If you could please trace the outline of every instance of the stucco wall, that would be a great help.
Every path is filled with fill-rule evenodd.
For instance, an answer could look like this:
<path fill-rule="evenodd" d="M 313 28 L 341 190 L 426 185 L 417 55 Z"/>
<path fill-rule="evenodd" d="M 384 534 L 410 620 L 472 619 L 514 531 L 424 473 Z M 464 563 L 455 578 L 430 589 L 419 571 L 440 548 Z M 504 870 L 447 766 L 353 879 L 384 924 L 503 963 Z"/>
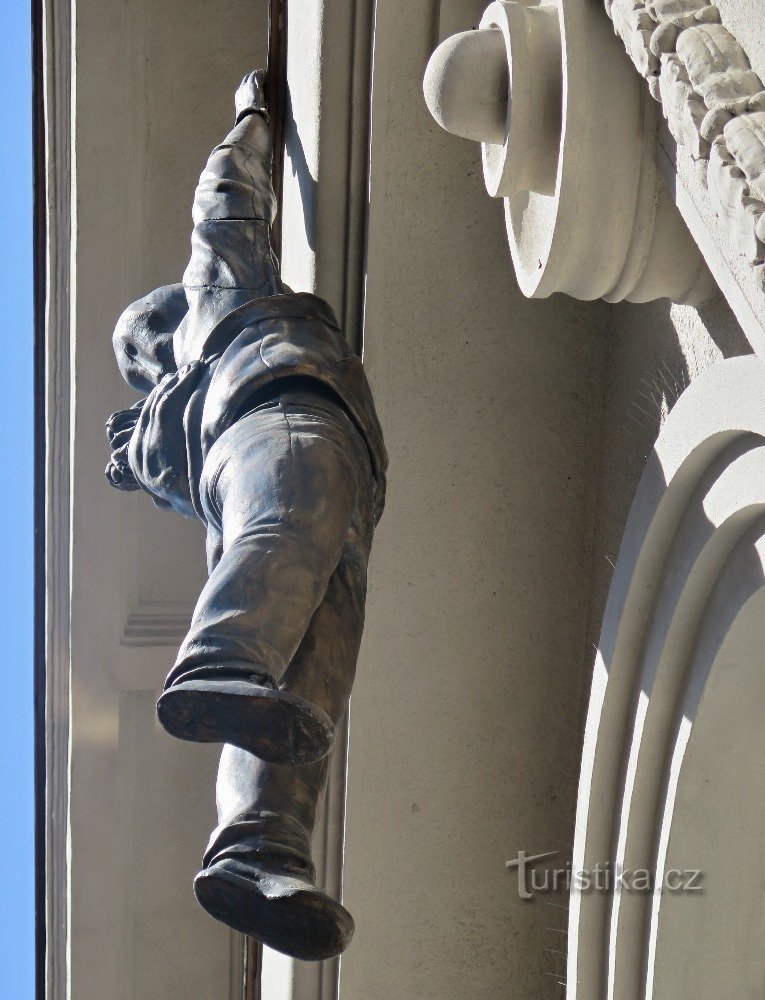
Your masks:
<path fill-rule="evenodd" d="M 565 925 L 560 911 L 521 901 L 505 862 L 520 850 L 570 849 L 580 724 L 576 708 L 587 660 L 585 637 L 589 601 L 590 499 L 598 450 L 598 425 L 606 346 L 606 307 L 559 297 L 541 303 L 523 299 L 514 283 L 500 205 L 485 197 L 475 145 L 440 132 L 419 97 L 423 69 L 433 45 L 432 19 L 410 5 L 397 3 L 377 7 L 364 352 L 391 455 L 389 501 L 373 550 L 367 629 L 350 717 L 344 897 L 357 922 L 356 938 L 341 962 L 341 998 L 403 998 L 548 997 L 562 937 L 546 928 Z"/>
<path fill-rule="evenodd" d="M 623 527 L 642 469 L 667 410 L 688 382 L 720 357 L 748 352 L 747 343 L 721 296 L 699 310 L 658 302 L 644 306 L 584 304 L 559 295 L 545 301 L 526 301 L 515 286 L 499 204 L 485 197 L 475 147 L 438 131 L 415 94 L 434 39 L 433 26 L 394 6 L 377 12 L 364 352 L 391 451 L 390 495 L 373 556 L 367 633 L 351 711 L 344 892 L 358 925 L 357 937 L 342 962 L 341 997 L 401 997 L 551 996 L 560 961 L 555 908 L 520 901 L 504 862 L 519 850 L 568 852 L 593 651 Z"/>
<path fill-rule="evenodd" d="M 592 598 L 589 642 L 597 643 L 604 606 L 626 519 L 647 459 L 670 408 L 689 383 L 721 358 L 751 353 L 751 349 L 723 296 L 719 293 L 699 310 L 661 300 L 638 306 L 626 302 L 610 308 L 603 386 L 603 406 L 599 428 L 599 464 L 592 510 L 594 516 Z M 588 684 L 582 694 L 588 696 Z"/>

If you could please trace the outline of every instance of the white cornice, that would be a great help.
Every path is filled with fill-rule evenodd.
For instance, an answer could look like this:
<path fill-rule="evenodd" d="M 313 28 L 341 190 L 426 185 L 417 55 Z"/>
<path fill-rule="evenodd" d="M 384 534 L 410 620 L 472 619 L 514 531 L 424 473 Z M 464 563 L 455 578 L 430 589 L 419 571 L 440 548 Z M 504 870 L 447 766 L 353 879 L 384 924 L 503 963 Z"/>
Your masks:
<path fill-rule="evenodd" d="M 143 601 L 139 600 L 135 608 L 131 610 L 124 627 L 121 643 L 126 646 L 147 647 L 157 647 L 178 646 L 187 633 L 193 609 L 189 603 L 181 601 Z"/>

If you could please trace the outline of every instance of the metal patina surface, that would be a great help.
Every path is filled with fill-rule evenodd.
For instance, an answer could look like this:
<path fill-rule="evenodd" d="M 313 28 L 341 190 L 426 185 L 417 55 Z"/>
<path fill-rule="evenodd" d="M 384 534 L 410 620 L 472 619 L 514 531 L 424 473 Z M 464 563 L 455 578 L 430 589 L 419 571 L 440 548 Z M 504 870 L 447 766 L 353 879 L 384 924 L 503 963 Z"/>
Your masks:
<path fill-rule="evenodd" d="M 120 490 L 145 490 L 157 505 L 201 521 L 206 528 L 209 577 L 157 707 L 163 728 L 183 740 L 224 743 L 217 785 L 218 820 L 194 886 L 198 900 L 214 917 L 278 950 L 301 959 L 323 959 L 341 953 L 353 934 L 353 920 L 341 904 L 317 888 L 309 844 L 336 731 L 349 699 L 363 627 L 367 563 L 375 525 L 383 510 L 387 458 L 371 395 L 359 358 L 350 351 L 330 307 L 316 296 L 291 292 L 281 281 L 270 238 L 276 206 L 271 174 L 272 139 L 260 72 L 247 76 L 236 94 L 236 126 L 212 152 L 195 193 L 191 258 L 181 283 L 160 288 L 129 306 L 117 322 L 113 340 L 118 364 L 128 384 L 149 394 L 128 410 L 114 414 L 106 427 L 113 453 L 106 476 Z"/>

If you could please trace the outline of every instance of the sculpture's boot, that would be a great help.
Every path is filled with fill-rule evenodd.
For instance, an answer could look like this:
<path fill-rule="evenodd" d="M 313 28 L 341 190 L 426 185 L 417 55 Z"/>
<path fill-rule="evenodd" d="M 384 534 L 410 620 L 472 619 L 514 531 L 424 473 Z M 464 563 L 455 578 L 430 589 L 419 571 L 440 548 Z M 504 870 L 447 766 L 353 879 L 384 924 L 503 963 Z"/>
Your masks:
<path fill-rule="evenodd" d="M 198 901 L 209 914 L 236 930 L 251 936 L 271 948 L 300 960 L 324 960 L 340 954 L 351 940 L 354 930 L 354 920 L 344 907 L 315 886 L 311 873 L 283 859 L 263 857 L 247 861 L 226 856 L 201 871 L 194 880 L 194 890 Z"/>
<path fill-rule="evenodd" d="M 204 856 L 203 868 L 193 884 L 198 901 L 211 916 L 279 951 L 304 960 L 321 960 L 339 954 L 350 941 L 354 927 L 352 918 L 341 905 L 317 887 L 310 846 L 319 798 L 326 784 L 329 758 L 301 767 L 271 765 L 234 746 L 226 745 L 222 751 L 216 795 L 219 824 L 212 834 Z"/>
<path fill-rule="evenodd" d="M 169 686 L 158 700 L 157 707 L 158 719 L 167 732 L 178 738 L 203 743 L 218 742 L 227 743 L 245 750 L 269 763 L 301 765 L 320 760 L 330 751 L 335 737 L 335 726 L 327 713 L 317 705 L 299 695 L 277 688 L 271 683 L 263 683 L 240 676 L 217 677 L 203 676 L 187 677 L 182 676 Z"/>

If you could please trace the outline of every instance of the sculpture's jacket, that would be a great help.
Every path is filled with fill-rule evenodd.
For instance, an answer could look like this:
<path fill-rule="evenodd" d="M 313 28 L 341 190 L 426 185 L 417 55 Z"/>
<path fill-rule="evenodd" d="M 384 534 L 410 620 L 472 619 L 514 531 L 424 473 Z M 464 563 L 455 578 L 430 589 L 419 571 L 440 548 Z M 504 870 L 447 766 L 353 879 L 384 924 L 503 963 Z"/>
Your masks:
<path fill-rule="evenodd" d="M 340 401 L 360 432 L 368 448 L 375 478 L 375 517 L 379 520 L 384 502 L 386 455 L 381 431 L 360 359 L 351 351 L 328 304 L 314 295 L 292 293 L 255 299 L 235 309 L 211 330 L 196 359 L 165 375 L 142 404 L 127 449 L 129 464 L 137 483 L 163 505 L 171 506 L 188 516 L 202 519 L 198 493 L 202 464 L 211 446 L 229 426 L 254 407 L 260 399 L 279 391 L 281 386 L 299 389 L 301 384 L 324 387 L 326 392 Z"/>
<path fill-rule="evenodd" d="M 280 280 L 268 237 L 276 206 L 270 175 L 271 135 L 265 120 L 256 114 L 243 119 L 212 153 L 195 192 L 191 258 L 181 285 L 166 286 L 134 304 L 115 330 L 114 348 L 123 375 L 134 388 L 152 388 L 148 397 L 130 409 L 114 414 L 107 425 L 113 455 L 106 475 L 118 489 L 146 489 L 160 506 L 169 506 L 190 517 L 203 519 L 199 498 L 199 483 L 205 455 L 225 430 L 260 403 L 285 391 L 324 393 L 346 410 L 367 445 L 375 479 L 374 514 L 379 519 L 383 504 L 387 458 L 371 394 L 360 360 L 350 349 L 328 304 L 312 294 L 291 292 Z"/>

